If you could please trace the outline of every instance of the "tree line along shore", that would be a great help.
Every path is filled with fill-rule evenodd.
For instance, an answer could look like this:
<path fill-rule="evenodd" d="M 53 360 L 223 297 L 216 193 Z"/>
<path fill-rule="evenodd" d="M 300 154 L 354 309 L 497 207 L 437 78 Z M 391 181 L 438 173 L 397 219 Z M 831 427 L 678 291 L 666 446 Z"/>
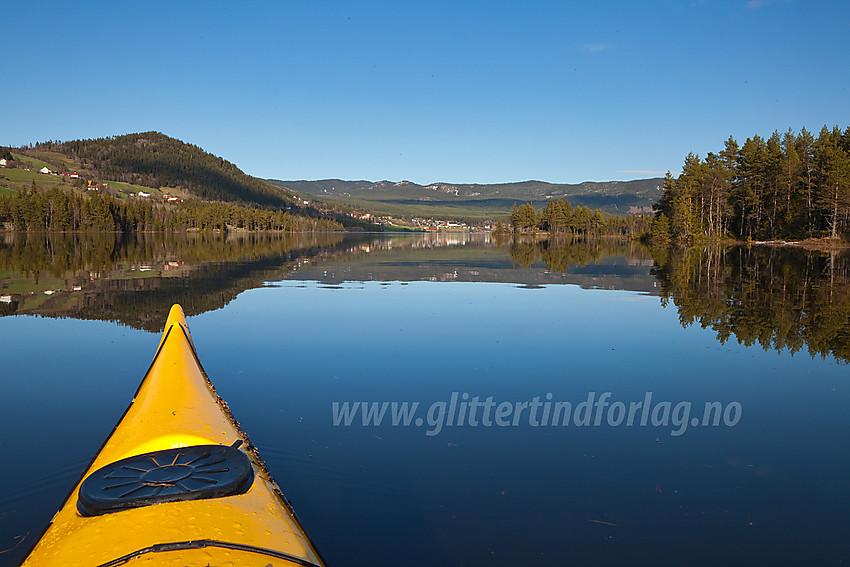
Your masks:
<path fill-rule="evenodd" d="M 543 232 L 554 235 L 598 236 L 614 236 L 630 238 L 639 238 L 647 234 L 651 225 L 652 216 L 640 214 L 618 215 L 604 213 L 599 209 L 592 210 L 586 206 L 573 207 L 567 198 L 554 199 L 550 198 L 546 205 L 538 212 L 530 202 L 514 206 L 509 216 L 509 227 L 499 220 L 494 231 L 499 235 L 510 229 L 515 234 Z"/>
<path fill-rule="evenodd" d="M 0 197 L 0 228 L 17 231 L 52 231 L 63 232 L 86 231 L 115 232 L 200 230 L 261 230 L 295 232 L 331 232 L 344 230 L 343 225 L 335 220 L 293 214 L 281 209 L 250 207 L 189 199 L 173 203 L 162 203 L 145 199 L 125 201 L 97 192 L 83 194 L 54 187 L 41 192 L 33 180 L 31 187 Z"/>

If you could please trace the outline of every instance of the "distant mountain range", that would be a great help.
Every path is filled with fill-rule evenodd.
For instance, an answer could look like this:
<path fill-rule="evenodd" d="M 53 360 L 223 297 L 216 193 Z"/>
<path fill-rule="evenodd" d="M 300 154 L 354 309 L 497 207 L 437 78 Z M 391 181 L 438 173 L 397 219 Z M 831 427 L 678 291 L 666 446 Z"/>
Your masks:
<path fill-rule="evenodd" d="M 539 181 L 532 181 L 498 184 L 467 184 L 435 183 L 423 186 L 409 181 L 392 182 L 348 181 L 333 179 L 314 181 L 295 181 L 267 180 L 272 184 L 290 189 L 305 198 L 311 196 L 325 202 L 364 208 L 379 214 L 406 214 L 410 216 L 458 216 L 477 219 L 502 216 L 510 212 L 512 205 L 530 202 L 537 208 L 544 206 L 549 199 L 565 198 L 574 206 L 584 206 L 618 214 L 648 212 L 661 196 L 662 177 L 630 181 L 586 182 L 575 184 L 555 184 Z"/>

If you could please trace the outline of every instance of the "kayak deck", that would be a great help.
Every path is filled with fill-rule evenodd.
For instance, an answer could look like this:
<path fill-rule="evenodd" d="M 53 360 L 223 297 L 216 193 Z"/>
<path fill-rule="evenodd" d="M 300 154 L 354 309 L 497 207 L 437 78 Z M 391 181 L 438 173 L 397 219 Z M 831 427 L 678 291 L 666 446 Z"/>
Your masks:
<path fill-rule="evenodd" d="M 128 561 L 167 565 L 323 565 L 322 561 L 270 474 L 206 376 L 199 362 L 180 305 L 174 305 L 169 316 L 158 351 L 130 406 L 23 565 L 119 565 Z M 153 472 L 129 464 L 123 467 L 137 475 L 148 475 L 144 480 L 113 481 L 115 486 L 106 486 L 106 492 L 154 493 L 181 483 L 164 477 L 184 478 L 191 473 L 175 473 L 174 469 L 184 466 L 176 449 L 202 445 L 240 446 L 253 468 L 249 486 L 232 495 L 141 505 L 91 516 L 83 516 L 77 506 L 85 511 L 86 503 L 79 503 L 81 485 L 99 469 L 122 460 L 149 453 L 169 450 L 168 459 L 175 455 L 173 463 L 156 463 L 162 467 Z M 214 473 L 224 469 L 220 466 L 201 469 Z M 112 471 L 106 478 L 124 479 Z M 126 492 L 118 484 L 129 485 Z"/>

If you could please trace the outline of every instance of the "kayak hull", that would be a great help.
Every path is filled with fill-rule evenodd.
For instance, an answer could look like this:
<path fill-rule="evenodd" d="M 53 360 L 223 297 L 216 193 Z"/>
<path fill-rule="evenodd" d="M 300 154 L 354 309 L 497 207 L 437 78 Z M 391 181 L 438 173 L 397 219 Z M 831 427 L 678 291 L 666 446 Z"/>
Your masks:
<path fill-rule="evenodd" d="M 181 308 L 176 304 L 170 313 L 157 353 L 130 406 L 26 560 L 24 565 L 102 566 L 127 562 L 166 565 L 323 565 L 322 560 L 254 448 L 210 383 L 200 364 Z M 253 479 L 246 492 L 228 496 L 145 505 L 88 517 L 78 511 L 79 488 L 88 477 L 103 467 L 130 457 L 158 451 L 203 445 L 235 445 L 246 453 L 253 468 Z"/>

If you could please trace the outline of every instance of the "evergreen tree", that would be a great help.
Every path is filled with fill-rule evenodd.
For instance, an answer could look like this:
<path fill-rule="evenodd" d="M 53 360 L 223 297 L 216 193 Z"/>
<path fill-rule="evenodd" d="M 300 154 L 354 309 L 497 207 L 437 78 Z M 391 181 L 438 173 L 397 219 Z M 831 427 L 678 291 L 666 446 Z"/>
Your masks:
<path fill-rule="evenodd" d="M 784 193 L 783 214 L 781 228 L 783 234 L 793 233 L 802 224 L 800 219 L 795 219 L 795 211 L 799 211 L 801 207 L 792 205 L 794 196 L 799 194 L 799 188 L 802 178 L 802 163 L 797 148 L 797 137 L 790 128 L 782 137 L 782 161 L 781 166 L 783 178 Z"/>
<path fill-rule="evenodd" d="M 653 240 L 664 241 L 669 241 L 671 237 L 670 222 L 666 215 L 663 212 L 656 216 L 652 224 L 651 233 L 651 237 Z"/>
<path fill-rule="evenodd" d="M 814 163 L 813 149 L 814 147 L 814 136 L 803 127 L 796 139 L 796 143 L 797 153 L 800 159 L 801 175 L 801 180 L 805 188 L 805 206 L 806 228 L 807 234 L 810 238 L 814 232 L 813 199 L 813 191 L 814 183 L 813 179 Z"/>
<path fill-rule="evenodd" d="M 837 127 L 830 131 L 824 126 L 816 142 L 819 155 L 818 164 L 819 168 L 820 186 L 817 202 L 823 213 L 829 220 L 829 227 L 831 238 L 837 238 L 838 228 L 850 205 L 850 157 L 846 151 L 844 137 Z"/>

